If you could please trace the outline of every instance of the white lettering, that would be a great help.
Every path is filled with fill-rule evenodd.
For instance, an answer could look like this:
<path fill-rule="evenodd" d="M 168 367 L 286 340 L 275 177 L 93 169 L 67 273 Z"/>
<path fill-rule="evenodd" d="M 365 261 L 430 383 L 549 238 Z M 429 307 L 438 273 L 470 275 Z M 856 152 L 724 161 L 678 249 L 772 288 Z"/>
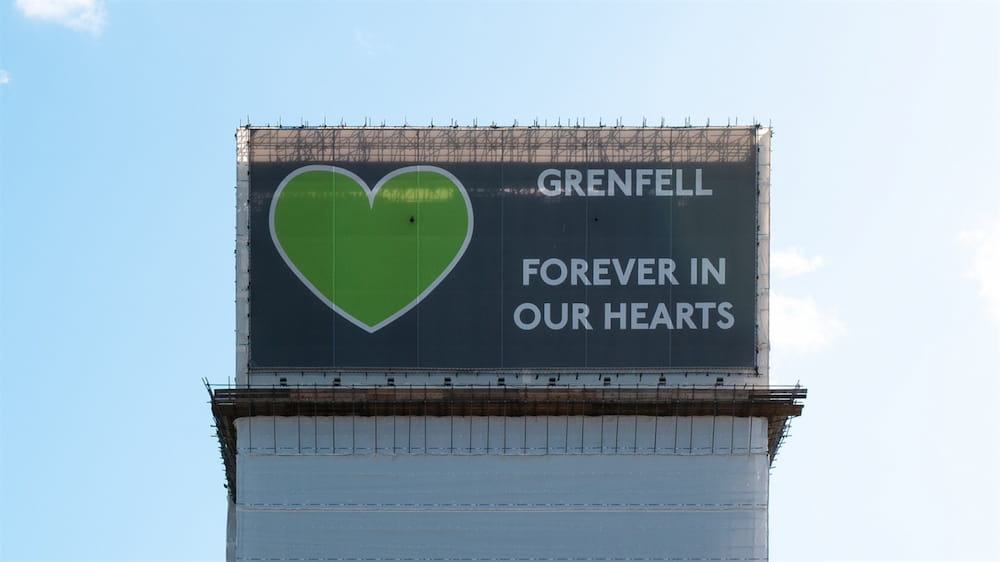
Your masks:
<path fill-rule="evenodd" d="M 598 286 L 611 286 L 611 280 L 607 277 L 609 272 L 608 268 L 610 264 L 610 259 L 606 258 L 597 258 L 593 260 L 593 285 Z"/>
<path fill-rule="evenodd" d="M 723 317 L 723 320 L 717 321 L 716 324 L 720 329 L 730 329 L 736 321 L 730 311 L 731 311 L 733 305 L 729 302 L 721 302 L 717 308 L 719 315 Z"/>
<path fill-rule="evenodd" d="M 631 310 L 630 325 L 631 329 L 648 329 L 649 325 L 644 321 L 646 314 L 646 310 L 648 307 L 648 303 L 641 302 L 635 302 L 630 305 Z"/>
<path fill-rule="evenodd" d="M 709 196 L 713 195 L 712 189 L 702 187 L 702 169 L 698 168 L 699 169 L 695 169 L 695 196 Z"/>
<path fill-rule="evenodd" d="M 538 307 L 530 303 L 522 303 L 515 308 L 514 315 L 514 321 L 516 326 L 522 330 L 531 330 L 539 325 L 541 317 Z M 531 319 L 526 322 L 522 320 L 522 312 L 528 311 L 531 315 Z"/>
<path fill-rule="evenodd" d="M 715 308 L 717 304 L 710 302 L 696 302 L 694 305 L 697 310 L 701 311 L 701 329 L 709 329 L 709 311 Z"/>
<path fill-rule="evenodd" d="M 515 308 L 513 316 L 514 323 L 519 329 L 527 331 L 535 329 L 544 321 L 545 327 L 551 330 L 560 330 L 565 328 L 571 321 L 573 330 L 583 329 L 592 330 L 592 326 L 589 321 L 589 306 L 584 303 L 542 303 L 541 308 L 537 305 L 525 302 Z"/>
<path fill-rule="evenodd" d="M 588 264 L 587 260 L 578 258 L 573 258 L 570 260 L 571 266 L 571 285 L 577 285 L 578 283 L 584 285 L 590 285 L 589 279 L 587 277 Z"/>
<path fill-rule="evenodd" d="M 581 187 L 582 174 L 579 170 L 573 169 L 567 169 L 565 172 L 565 195 L 570 196 L 574 192 L 580 196 L 584 196 L 584 192 Z"/>
<path fill-rule="evenodd" d="M 605 170 L 599 169 L 588 169 L 586 174 L 587 178 L 587 196 L 604 196 L 606 192 L 599 190 L 602 186 Z"/>
<path fill-rule="evenodd" d="M 690 303 L 680 302 L 676 304 L 676 320 L 678 329 L 682 329 L 685 324 L 692 329 L 697 329 L 692 320 L 692 316 L 694 311 L 694 307 Z"/>
<path fill-rule="evenodd" d="M 566 280 L 568 272 L 564 262 L 556 258 L 551 258 L 544 261 L 540 269 L 540 275 L 542 279 L 547 285 L 554 286 L 558 285 Z M 557 273 L 557 277 L 552 277 L 549 273 L 551 266 L 555 266 Z"/>
<path fill-rule="evenodd" d="M 536 258 L 526 258 L 522 260 L 522 283 L 524 287 L 529 285 L 531 275 L 533 274 L 537 275 L 538 271 L 537 267 L 540 262 L 540 260 Z"/>
<path fill-rule="evenodd" d="M 659 258 L 658 261 L 659 270 L 658 285 L 666 285 L 668 281 L 672 285 L 676 285 L 679 283 L 674 276 L 675 264 L 673 260 L 668 258 Z"/>
<path fill-rule="evenodd" d="M 543 195 L 550 196 L 557 196 L 561 194 L 562 188 L 560 171 L 555 169 L 545 169 L 539 176 L 537 182 L 538 189 Z M 557 176 L 551 182 L 547 181 L 551 176 Z"/>
<path fill-rule="evenodd" d="M 637 168 L 613 169 L 597 168 L 575 169 L 571 168 L 561 169 L 548 168 L 543 170 L 539 175 L 536 182 L 538 191 L 548 197 L 563 195 L 565 196 L 598 197 L 620 195 L 628 197 L 635 196 L 642 196 L 650 191 L 656 196 L 713 196 L 713 190 L 703 185 L 703 169 L 694 168 L 694 189 L 684 186 L 684 170 L 680 168 Z"/>
<path fill-rule="evenodd" d="M 528 286 L 539 278 L 547 285 L 554 286 L 568 283 L 573 286 L 609 286 L 613 285 L 626 286 L 633 284 L 640 286 L 668 285 L 679 285 L 678 280 L 675 275 L 676 263 L 670 258 L 582 258 L 574 257 L 567 260 L 552 257 L 548 258 L 522 258 L 522 286 Z M 706 276 L 711 275 L 724 285 L 725 280 L 724 257 L 719 266 L 709 263 L 705 268 Z M 692 273 L 692 284 L 696 284 L 698 268 L 693 268 Z M 696 266 L 699 258 L 692 258 L 692 267 Z"/>
<path fill-rule="evenodd" d="M 655 285 L 656 281 L 654 277 L 654 267 L 655 260 L 650 258 L 640 258 L 638 261 L 638 279 L 637 281 L 638 285 L 643 286 Z"/>
<path fill-rule="evenodd" d="M 619 330 L 624 330 L 626 326 L 626 321 L 627 309 L 625 303 L 619 303 L 617 306 L 617 311 L 612 309 L 612 303 L 605 303 L 604 327 L 606 331 L 612 329 L 612 320 L 618 319 L 619 325 Z"/>
<path fill-rule="evenodd" d="M 636 173 L 635 192 L 637 196 L 641 196 L 643 192 L 643 188 L 651 186 L 651 177 L 653 173 L 653 169 L 637 169 Z"/>
<path fill-rule="evenodd" d="M 707 258 L 702 258 L 702 271 L 701 276 L 703 285 L 707 285 L 709 276 L 715 279 L 716 283 L 721 285 L 725 285 L 726 269 L 726 258 L 719 258 L 719 266 L 717 267 Z"/>
<path fill-rule="evenodd" d="M 649 325 L 649 329 L 654 329 L 659 326 L 662 325 L 668 329 L 673 329 L 674 327 L 668 311 L 666 303 L 660 302 L 657 306 L 652 319 Z"/>
<path fill-rule="evenodd" d="M 674 194 L 669 188 L 671 181 L 670 176 L 673 170 L 667 169 L 655 169 L 655 192 L 657 196 L 669 196 Z M 680 179 L 681 170 L 677 170 L 678 178 L 678 182 Z"/>
<path fill-rule="evenodd" d="M 733 305 L 729 302 L 684 302 L 668 303 L 664 302 L 654 303 L 643 302 L 613 303 L 604 303 L 604 330 L 651 330 L 659 328 L 670 330 L 709 330 L 715 328 L 727 330 L 734 326 L 735 320 L 732 310 Z M 573 303 L 573 329 L 578 329 L 577 315 L 581 318 L 580 323 L 586 323 L 586 329 L 592 329 L 586 320 L 590 311 L 583 303 Z"/>
<path fill-rule="evenodd" d="M 629 170 L 625 170 L 625 174 L 624 178 L 618 174 L 618 172 L 612 169 L 608 169 L 608 181 L 609 185 L 607 195 L 613 195 L 616 185 L 624 196 L 632 196 L 632 177 Z"/>
<path fill-rule="evenodd" d="M 553 308 L 552 303 L 543 303 L 544 317 L 544 321 L 547 328 L 554 330 L 559 330 L 566 326 L 568 319 L 567 311 L 568 307 L 567 303 L 559 303 L 560 313 L 560 320 L 554 320 L 552 312 Z"/>
<path fill-rule="evenodd" d="M 592 326 L 589 322 L 588 318 L 590 310 L 588 305 L 584 303 L 573 303 L 572 314 L 572 329 L 579 329 L 582 325 L 583 329 L 592 330 Z"/>
<path fill-rule="evenodd" d="M 634 265 L 635 259 L 630 257 L 626 262 L 626 267 L 622 270 L 621 262 L 618 258 L 614 258 L 612 261 L 620 285 L 627 285 Z"/>
<path fill-rule="evenodd" d="M 687 196 L 694 195 L 694 192 L 689 189 L 683 189 L 683 170 L 678 169 L 675 176 L 677 181 L 675 182 L 676 188 L 676 195 L 681 196 Z"/>

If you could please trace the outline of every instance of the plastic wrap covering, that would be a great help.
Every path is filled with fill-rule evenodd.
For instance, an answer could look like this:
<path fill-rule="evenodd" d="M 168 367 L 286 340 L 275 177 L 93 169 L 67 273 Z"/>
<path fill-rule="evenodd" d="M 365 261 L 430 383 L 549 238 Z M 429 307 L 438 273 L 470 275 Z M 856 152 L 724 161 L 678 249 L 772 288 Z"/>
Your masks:
<path fill-rule="evenodd" d="M 333 418 L 244 418 L 237 421 L 239 439 L 238 499 L 234 514 L 234 560 L 702 560 L 766 560 L 768 459 L 766 419 L 760 418 L 644 418 L 609 416 L 585 419 L 547 418 L 485 418 L 429 418 L 427 430 L 413 426 L 420 418 L 369 419 Z M 408 429 L 412 440 L 404 446 L 399 437 Z M 344 455 L 350 445 L 357 453 Z"/>

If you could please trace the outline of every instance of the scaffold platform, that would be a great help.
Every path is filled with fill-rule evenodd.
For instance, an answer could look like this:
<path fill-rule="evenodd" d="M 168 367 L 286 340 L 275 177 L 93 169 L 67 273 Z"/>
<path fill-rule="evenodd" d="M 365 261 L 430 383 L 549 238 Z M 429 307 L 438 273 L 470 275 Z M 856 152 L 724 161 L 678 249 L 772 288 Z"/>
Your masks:
<path fill-rule="evenodd" d="M 257 416 L 291 417 L 295 416 L 316 417 L 339 416 L 378 417 L 410 416 L 424 417 L 623 416 L 680 417 L 708 416 L 763 417 L 768 421 L 768 455 L 772 463 L 788 430 L 790 418 L 801 415 L 807 390 L 800 387 L 757 386 L 621 387 L 534 387 L 486 386 L 420 387 L 408 386 L 362 387 L 336 386 L 214 387 L 206 382 L 229 489 L 235 491 L 237 446 L 236 419 Z"/>

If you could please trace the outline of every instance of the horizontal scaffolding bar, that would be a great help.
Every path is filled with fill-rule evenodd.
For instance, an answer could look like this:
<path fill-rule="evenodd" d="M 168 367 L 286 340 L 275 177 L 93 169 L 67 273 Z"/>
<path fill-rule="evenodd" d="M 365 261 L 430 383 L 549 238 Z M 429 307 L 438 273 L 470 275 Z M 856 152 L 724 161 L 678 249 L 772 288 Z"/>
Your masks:
<path fill-rule="evenodd" d="M 263 416 L 418 416 L 434 417 L 488 416 L 511 417 L 536 416 L 603 416 L 614 415 L 672 417 L 707 416 L 763 417 L 768 419 L 768 452 L 772 462 L 787 430 L 788 420 L 801 414 L 807 390 L 800 387 L 714 386 L 668 387 L 615 387 L 593 388 L 565 387 L 404 387 L 299 386 L 212 388 L 206 381 L 231 494 L 235 499 L 236 441 L 235 420 L 242 417 Z"/>
<path fill-rule="evenodd" d="M 805 398 L 807 390 L 800 388 L 728 388 L 724 387 L 658 388 L 532 388 L 499 386 L 495 387 L 391 387 L 369 388 L 341 387 L 289 387 L 215 389 L 213 393 L 213 410 L 234 418 L 255 415 L 298 416 L 305 412 L 320 416 L 343 415 L 373 416 L 394 415 L 429 416 L 468 416 L 613 415 L 617 414 L 683 416 L 708 415 L 747 416 L 800 415 L 803 406 L 796 401 Z"/>

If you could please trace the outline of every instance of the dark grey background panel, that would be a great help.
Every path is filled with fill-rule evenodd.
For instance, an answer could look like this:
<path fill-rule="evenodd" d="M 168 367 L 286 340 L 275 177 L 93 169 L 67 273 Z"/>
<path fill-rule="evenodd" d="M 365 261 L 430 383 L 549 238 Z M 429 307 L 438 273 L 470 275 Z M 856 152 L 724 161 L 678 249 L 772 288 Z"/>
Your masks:
<path fill-rule="evenodd" d="M 753 368 L 756 364 L 756 262 L 757 202 L 755 161 L 730 162 L 571 162 L 546 164 L 423 162 L 385 164 L 302 161 L 252 163 L 250 173 L 250 370 L 374 368 L 422 369 L 619 368 Z M 469 247 L 449 275 L 419 304 L 388 325 L 371 334 L 348 321 L 318 299 L 283 262 L 269 233 L 269 213 L 272 197 L 283 179 L 300 167 L 312 164 L 341 165 L 372 186 L 388 173 L 407 165 L 432 165 L 445 169 L 461 181 L 470 198 L 475 225 Z M 589 169 L 683 169 L 687 188 L 692 189 L 695 170 L 701 169 L 704 188 L 713 190 L 711 196 L 653 196 L 649 187 L 643 196 L 545 196 L 538 188 L 539 174 L 548 169 Z M 596 259 L 616 259 L 625 268 L 630 258 L 666 258 L 675 261 L 677 285 L 638 285 L 635 270 L 623 287 L 610 267 L 611 286 L 546 284 L 536 275 L 526 287 L 523 283 L 525 259 L 551 259 L 570 265 L 573 259 L 584 260 L 592 270 Z M 543 311 L 548 302 L 556 321 L 577 302 L 587 306 L 590 329 L 548 328 L 544 322 L 527 331 L 514 323 L 514 311 L 525 302 Z M 645 308 L 645 324 L 651 320 L 658 304 L 663 302 L 675 328 L 606 324 L 606 311 L 634 304 Z M 691 260 L 725 261 L 725 283 L 691 284 Z M 693 312 L 694 327 L 679 320 L 679 306 L 706 306 Z M 717 307 L 728 302 L 733 323 L 726 327 Z"/>

